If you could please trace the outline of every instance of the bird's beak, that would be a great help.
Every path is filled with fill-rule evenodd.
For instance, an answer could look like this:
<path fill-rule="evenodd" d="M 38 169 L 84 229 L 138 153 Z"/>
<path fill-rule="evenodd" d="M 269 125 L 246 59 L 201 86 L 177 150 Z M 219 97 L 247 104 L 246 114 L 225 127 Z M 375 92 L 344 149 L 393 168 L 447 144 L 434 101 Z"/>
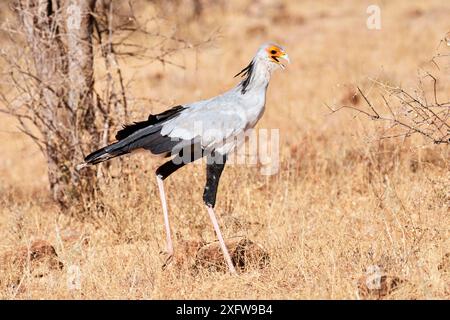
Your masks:
<path fill-rule="evenodd" d="M 290 61 L 289 57 L 287 53 L 283 52 L 282 55 L 279 56 L 279 58 L 281 58 L 285 60 L 289 63 L 290 63 Z M 280 65 L 282 69 L 285 69 L 285 65 L 284 65 L 281 63 L 278 64 Z"/>
<path fill-rule="evenodd" d="M 287 53 L 284 53 L 279 57 L 285 59 L 289 64 L 290 62 L 290 61 L 289 57 Z"/>

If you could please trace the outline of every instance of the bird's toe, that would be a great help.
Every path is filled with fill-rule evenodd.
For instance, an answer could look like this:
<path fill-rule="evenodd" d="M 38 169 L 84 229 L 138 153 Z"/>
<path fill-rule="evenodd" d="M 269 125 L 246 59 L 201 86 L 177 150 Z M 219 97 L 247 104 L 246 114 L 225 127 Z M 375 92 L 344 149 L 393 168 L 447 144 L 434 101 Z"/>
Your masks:
<path fill-rule="evenodd" d="M 166 253 L 166 259 L 162 267 L 162 270 L 164 270 L 170 265 L 173 260 L 173 253 Z"/>

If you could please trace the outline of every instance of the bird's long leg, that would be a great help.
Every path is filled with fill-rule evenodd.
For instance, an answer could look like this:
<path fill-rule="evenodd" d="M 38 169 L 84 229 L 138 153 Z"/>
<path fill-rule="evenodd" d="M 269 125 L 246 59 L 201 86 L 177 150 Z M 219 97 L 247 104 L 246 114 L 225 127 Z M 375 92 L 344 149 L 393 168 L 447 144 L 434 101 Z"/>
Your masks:
<path fill-rule="evenodd" d="M 166 249 L 167 257 L 165 262 L 163 266 L 163 270 L 172 260 L 174 251 L 168 214 L 168 209 L 164 187 L 163 179 L 165 179 L 174 172 L 185 165 L 196 160 L 202 156 L 202 149 L 194 149 L 200 147 L 198 146 L 194 145 L 189 147 L 191 152 L 185 152 L 190 150 L 188 149 L 182 149 L 176 157 L 160 166 L 156 171 L 156 175 L 160 196 L 163 211 L 165 228 L 166 234 Z"/>
<path fill-rule="evenodd" d="M 219 241 L 224 257 L 229 269 L 230 273 L 236 274 L 236 271 L 229 253 L 225 243 L 218 223 L 213 209 L 215 205 L 218 185 L 220 177 L 225 165 L 226 157 L 221 155 L 218 159 L 219 161 L 214 160 L 210 157 L 208 157 L 207 170 L 207 178 L 206 185 L 204 190 L 203 199 L 206 205 L 208 213 L 212 222 L 214 229 Z"/>
<path fill-rule="evenodd" d="M 235 274 L 236 274 L 236 271 L 223 238 L 222 234 L 215 215 L 213 207 L 207 205 L 207 210 L 211 220 L 220 244 L 224 257 L 229 269 L 230 273 Z"/>
<path fill-rule="evenodd" d="M 164 188 L 163 180 L 158 174 L 156 177 L 159 190 L 162 207 L 163 211 L 165 228 L 166 234 L 166 251 L 167 257 L 165 263 L 163 267 L 167 266 L 170 262 L 172 259 L 174 251 L 173 250 L 173 244 L 172 240 L 170 227 L 168 214 L 167 203 Z"/>

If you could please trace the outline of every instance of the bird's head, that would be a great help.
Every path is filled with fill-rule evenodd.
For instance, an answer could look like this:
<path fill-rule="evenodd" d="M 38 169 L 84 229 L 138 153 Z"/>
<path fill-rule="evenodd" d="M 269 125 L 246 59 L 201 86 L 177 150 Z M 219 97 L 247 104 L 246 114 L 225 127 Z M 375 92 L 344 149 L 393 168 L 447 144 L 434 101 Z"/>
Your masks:
<path fill-rule="evenodd" d="M 282 64 L 281 58 L 289 63 L 290 62 L 288 54 L 285 51 L 281 46 L 271 43 L 266 43 L 261 46 L 258 50 L 255 58 L 262 62 L 266 63 L 271 69 L 275 69 L 279 66 L 282 70 L 286 67 Z"/>
<path fill-rule="evenodd" d="M 248 66 L 241 70 L 235 77 L 240 76 L 245 78 L 238 84 L 243 95 L 252 87 L 258 87 L 267 88 L 268 83 L 271 74 L 274 70 L 279 68 L 284 69 L 285 67 L 281 62 L 281 58 L 290 63 L 287 53 L 281 46 L 271 43 L 266 43 L 259 48 L 255 56 Z"/>

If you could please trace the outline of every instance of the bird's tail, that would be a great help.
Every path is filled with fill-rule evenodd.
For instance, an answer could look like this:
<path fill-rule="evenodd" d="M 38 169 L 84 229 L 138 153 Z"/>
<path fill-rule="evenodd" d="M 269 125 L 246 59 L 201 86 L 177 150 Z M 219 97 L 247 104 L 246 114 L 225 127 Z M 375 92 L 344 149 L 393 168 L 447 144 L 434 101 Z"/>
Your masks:
<path fill-rule="evenodd" d="M 75 170 L 81 170 L 81 169 L 90 165 L 94 165 L 111 159 L 128 153 L 130 152 L 118 146 L 118 143 L 114 143 L 98 150 L 93 152 L 84 158 L 84 162 L 77 165 Z"/>
<path fill-rule="evenodd" d="M 87 166 L 97 164 L 128 153 L 141 148 L 151 151 L 152 154 L 159 154 L 168 155 L 175 145 L 180 142 L 167 136 L 161 135 L 162 124 L 176 116 L 186 108 L 180 105 L 156 115 L 151 114 L 147 120 L 124 126 L 122 130 L 118 131 L 115 137 L 119 141 L 93 152 L 86 157 L 83 163 L 77 165 L 75 170 L 79 170 Z"/>

